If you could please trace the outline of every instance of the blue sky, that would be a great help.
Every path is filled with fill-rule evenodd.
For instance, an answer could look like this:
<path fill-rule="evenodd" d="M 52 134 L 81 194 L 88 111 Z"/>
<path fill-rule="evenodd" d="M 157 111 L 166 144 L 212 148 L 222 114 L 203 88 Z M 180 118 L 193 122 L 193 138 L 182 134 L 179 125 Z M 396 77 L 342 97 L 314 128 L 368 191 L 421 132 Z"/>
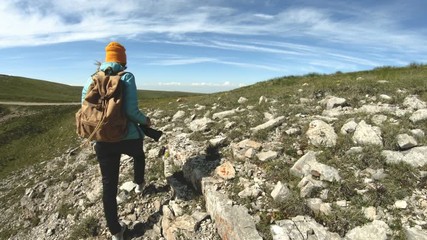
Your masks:
<path fill-rule="evenodd" d="M 361 0 L 357 1 L 343 0 L 330 1 L 308 0 L 155 0 L 122 0 L 118 1 L 100 0 L 1 0 L 0 5 L 0 73 L 33 78 L 73 85 L 81 86 L 95 69 L 94 61 L 104 59 L 104 47 L 111 41 L 119 41 L 127 48 L 128 70 L 135 74 L 138 89 L 187 91 L 208 93 L 228 90 L 277 77 L 292 75 L 302 75 L 315 72 L 320 73 L 348 72 L 366 70 L 381 66 L 405 66 L 412 62 L 427 63 L 427 19 L 425 15 L 427 0 Z"/>

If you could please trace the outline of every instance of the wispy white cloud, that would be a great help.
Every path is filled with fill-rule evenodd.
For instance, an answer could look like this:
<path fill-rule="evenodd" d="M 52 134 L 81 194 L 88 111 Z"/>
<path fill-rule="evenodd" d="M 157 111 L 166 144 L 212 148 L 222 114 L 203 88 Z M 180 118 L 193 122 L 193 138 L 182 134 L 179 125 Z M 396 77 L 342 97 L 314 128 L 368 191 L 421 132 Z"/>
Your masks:
<path fill-rule="evenodd" d="M 158 82 L 157 85 L 162 86 L 179 86 L 184 85 L 180 82 Z"/>
<path fill-rule="evenodd" d="M 301 55 L 300 51 L 295 51 L 290 49 L 286 50 L 285 49 L 273 48 L 266 47 L 253 45 L 249 44 L 241 44 L 226 42 L 212 41 L 215 47 L 232 50 L 236 50 L 253 51 L 268 53 L 285 54 L 297 55 Z"/>
<path fill-rule="evenodd" d="M 205 82 L 195 82 L 188 84 L 191 86 L 207 86 L 224 87 L 228 87 L 235 86 L 235 87 L 239 85 L 237 84 L 232 84 L 228 81 L 221 83 Z"/>
<path fill-rule="evenodd" d="M 283 70 L 279 67 L 275 67 L 271 65 L 261 64 L 256 64 L 244 62 L 231 61 L 223 60 L 217 58 L 195 57 L 190 57 L 175 55 L 152 55 L 145 57 L 151 60 L 146 65 L 166 66 L 183 65 L 195 64 L 206 63 L 211 63 L 227 65 L 236 66 L 244 68 L 261 69 L 273 71 L 280 71 Z"/>
<path fill-rule="evenodd" d="M 257 13 L 253 15 L 255 16 L 253 17 L 255 17 L 266 20 L 270 20 L 274 19 L 274 15 L 270 15 L 266 14 Z"/>
<path fill-rule="evenodd" d="M 174 57 L 170 59 L 164 59 L 151 61 L 151 62 L 147 64 L 152 65 L 159 65 L 163 66 L 180 65 L 194 64 L 201 63 L 211 62 L 215 62 L 217 60 L 210 58 L 188 58 Z"/>
<path fill-rule="evenodd" d="M 261 64 L 255 64 L 239 62 L 225 61 L 215 61 L 218 63 L 229 65 L 237 66 L 247 68 L 258 69 L 262 69 L 272 71 L 282 71 L 284 70 L 279 67 L 276 67 L 271 65 Z"/>
<path fill-rule="evenodd" d="M 398 25 L 398 16 L 376 9 L 369 10 L 363 9 L 356 9 L 352 13 L 344 12 L 348 16 L 338 17 L 343 11 L 320 8 L 295 6 L 287 9 L 285 4 L 277 6 L 279 10 L 276 14 L 257 12 L 256 10 L 246 11 L 212 4 L 216 1 L 209 1 L 203 4 L 197 1 L 185 0 L 174 1 L 170 0 L 153 1 L 149 0 L 124 0 L 119 3 L 111 0 L 97 1 L 87 1 L 81 0 L 73 1 L 59 0 L 55 1 L 43 0 L 5 0 L 0 3 L 0 13 L 3 19 L 9 19 L 0 23 L 0 46 L 4 47 L 47 44 L 51 43 L 123 37 L 135 37 L 146 34 L 157 33 L 173 36 L 184 34 L 204 33 L 261 36 L 266 35 L 284 38 L 295 37 L 309 38 L 324 42 L 334 42 L 344 44 L 368 44 L 376 46 L 386 45 L 392 48 L 424 49 L 425 32 L 418 32 L 408 31 Z"/>

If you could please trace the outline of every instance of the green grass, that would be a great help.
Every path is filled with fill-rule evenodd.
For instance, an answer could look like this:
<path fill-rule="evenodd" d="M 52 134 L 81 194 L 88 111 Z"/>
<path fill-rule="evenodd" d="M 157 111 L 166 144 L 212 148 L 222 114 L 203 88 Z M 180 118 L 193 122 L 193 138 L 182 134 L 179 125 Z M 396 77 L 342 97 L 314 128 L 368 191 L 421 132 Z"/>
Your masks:
<path fill-rule="evenodd" d="M 14 101 L 37 102 L 80 102 L 81 87 L 77 87 L 45 81 L 32 79 L 21 77 L 10 76 L 4 75 L 0 75 L 0 85 L 2 86 L 0 89 L 0 101 Z"/>
<path fill-rule="evenodd" d="M 97 218 L 90 216 L 83 219 L 76 224 L 76 225 L 72 226 L 72 230 L 69 238 L 67 239 L 71 240 L 88 239 L 86 238 L 97 236 L 99 231 L 98 220 Z"/>
<path fill-rule="evenodd" d="M 68 149 L 79 145 L 75 129 L 74 115 L 78 108 L 77 106 L 51 106 L 37 107 L 33 106 L 31 107 L 5 107 L 12 109 L 13 112 L 20 112 L 24 116 L 11 118 L 0 125 L 0 179 L 15 170 L 21 169 L 33 164 L 50 159 L 63 153 Z"/>

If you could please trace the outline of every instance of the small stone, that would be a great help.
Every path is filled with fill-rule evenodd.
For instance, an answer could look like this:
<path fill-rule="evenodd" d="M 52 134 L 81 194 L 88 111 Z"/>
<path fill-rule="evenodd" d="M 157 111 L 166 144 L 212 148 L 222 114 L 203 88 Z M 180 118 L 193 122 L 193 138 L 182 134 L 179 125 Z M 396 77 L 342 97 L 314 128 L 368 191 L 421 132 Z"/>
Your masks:
<path fill-rule="evenodd" d="M 136 186 L 136 184 L 134 182 L 130 181 L 128 181 L 121 185 L 119 189 L 122 190 L 126 191 L 127 192 L 131 192 Z"/>
<path fill-rule="evenodd" d="M 346 123 L 341 127 L 341 131 L 340 132 L 345 135 L 349 133 L 353 133 L 356 130 L 357 124 L 354 120 L 352 120 Z"/>
<path fill-rule="evenodd" d="M 330 125 L 326 123 L 321 120 L 313 120 L 313 121 L 309 123 L 309 128 L 306 133 L 307 136 L 311 144 L 315 146 L 321 146 L 332 147 L 336 145 L 336 142 L 338 137 L 334 130 L 334 128 Z"/>
<path fill-rule="evenodd" d="M 249 100 L 248 99 L 244 97 L 240 97 L 238 100 L 238 103 L 241 104 L 245 103 Z"/>
<path fill-rule="evenodd" d="M 395 202 L 394 207 L 398 209 L 406 209 L 407 207 L 407 202 L 403 200 L 399 200 Z"/>
<path fill-rule="evenodd" d="M 177 111 L 179 112 L 176 112 L 172 118 L 172 121 L 177 121 L 175 120 L 181 119 L 185 116 L 185 112 L 181 110 Z"/>
<path fill-rule="evenodd" d="M 260 161 L 266 161 L 271 160 L 277 158 L 278 154 L 277 152 L 273 151 L 266 151 L 268 152 L 263 152 L 256 154 L 256 155 Z"/>
<path fill-rule="evenodd" d="M 214 138 L 209 140 L 209 142 L 213 147 L 217 147 L 222 145 L 226 141 L 226 137 L 222 136 L 217 136 Z"/>
<path fill-rule="evenodd" d="M 284 132 L 288 135 L 299 135 L 301 133 L 301 129 L 299 128 L 293 127 L 291 128 L 290 128 Z"/>
<path fill-rule="evenodd" d="M 411 133 L 416 137 L 422 139 L 420 138 L 424 138 L 425 134 L 423 130 L 421 129 L 415 129 L 411 130 Z"/>
<path fill-rule="evenodd" d="M 257 184 L 255 184 L 251 186 L 247 188 L 246 188 L 237 194 L 241 198 L 249 198 L 247 197 L 255 198 L 261 195 L 262 194 L 262 190 L 260 188 Z"/>
<path fill-rule="evenodd" d="M 347 207 L 348 205 L 347 201 L 345 200 L 338 200 L 340 201 L 336 201 L 336 205 L 340 207 Z"/>
<path fill-rule="evenodd" d="M 372 206 L 370 207 L 364 208 L 363 211 L 366 218 L 370 220 L 375 220 L 377 215 L 376 212 L 376 208 Z"/>
<path fill-rule="evenodd" d="M 392 98 L 392 97 L 389 96 L 384 94 L 382 94 L 378 97 L 380 97 L 380 99 L 388 101 L 393 99 Z"/>
<path fill-rule="evenodd" d="M 47 236 L 50 236 L 54 234 L 55 232 L 55 230 L 53 229 L 48 229 L 46 233 Z"/>
<path fill-rule="evenodd" d="M 126 216 L 126 220 L 127 219 L 132 222 L 135 222 L 137 218 L 135 214 L 130 214 Z"/>
<path fill-rule="evenodd" d="M 418 110 L 411 115 L 409 119 L 414 123 L 417 123 L 418 122 L 427 120 L 427 109 L 420 109 Z"/>
<path fill-rule="evenodd" d="M 287 200 L 291 195 L 291 193 L 287 186 L 283 184 L 279 181 L 276 185 L 271 193 L 272 198 L 277 202 L 283 202 Z"/>
<path fill-rule="evenodd" d="M 266 103 L 267 103 L 268 99 L 264 96 L 261 96 L 259 99 L 259 104 Z"/>
<path fill-rule="evenodd" d="M 382 115 L 375 115 L 372 117 L 372 121 L 374 124 L 379 126 L 383 124 L 383 121 L 384 123 L 387 119 L 387 116 L 385 115 L 380 114 Z"/>
<path fill-rule="evenodd" d="M 405 234 L 406 235 L 406 239 L 411 240 L 417 240 L 426 239 L 427 237 L 427 231 L 423 229 L 419 226 L 412 227 L 408 226 L 404 226 Z"/>
<path fill-rule="evenodd" d="M 170 204 L 169 202 L 170 208 L 174 214 L 174 216 L 179 216 L 183 215 L 184 212 L 182 207 L 175 201 L 171 201 Z"/>
<path fill-rule="evenodd" d="M 227 161 L 228 162 L 225 162 L 216 168 L 215 173 L 220 177 L 227 180 L 232 179 L 234 178 L 236 173 L 234 168 L 232 164 L 231 163 Z"/>
<path fill-rule="evenodd" d="M 354 143 L 361 145 L 374 145 L 381 146 L 382 148 L 383 144 L 381 134 L 381 129 L 377 127 L 374 127 L 368 124 L 363 120 L 357 125 L 357 126 L 353 136 L 352 138 Z"/>
<path fill-rule="evenodd" d="M 400 134 L 396 137 L 397 139 L 397 143 L 400 149 L 405 150 L 415 147 L 418 144 L 414 137 L 411 136 L 407 134 Z"/>
<path fill-rule="evenodd" d="M 245 157 L 248 158 L 253 158 L 251 157 L 255 156 L 255 150 L 253 148 L 249 148 L 244 154 Z"/>
<path fill-rule="evenodd" d="M 320 212 L 326 215 L 330 215 L 332 212 L 332 208 L 330 203 L 322 203 L 320 206 Z"/>
<path fill-rule="evenodd" d="M 320 197 L 322 200 L 326 200 L 328 197 L 329 190 L 327 189 L 323 189 L 320 193 Z"/>

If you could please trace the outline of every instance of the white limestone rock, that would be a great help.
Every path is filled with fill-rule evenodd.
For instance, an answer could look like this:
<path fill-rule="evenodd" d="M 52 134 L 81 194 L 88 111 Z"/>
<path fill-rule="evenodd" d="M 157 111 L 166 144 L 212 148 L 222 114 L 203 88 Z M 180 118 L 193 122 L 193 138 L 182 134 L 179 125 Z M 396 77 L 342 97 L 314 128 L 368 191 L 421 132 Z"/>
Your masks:
<path fill-rule="evenodd" d="M 416 147 L 418 143 L 417 142 L 415 138 L 407 134 L 398 134 L 396 138 L 399 148 L 403 150 L 407 150 L 411 148 Z"/>
<path fill-rule="evenodd" d="M 239 105 L 240 104 L 243 104 L 247 102 L 248 100 L 248 99 L 244 97 L 240 97 L 238 100 Z"/>
<path fill-rule="evenodd" d="M 383 100 L 388 101 L 392 100 L 393 98 L 385 94 L 382 94 L 378 97 Z"/>
<path fill-rule="evenodd" d="M 404 200 L 398 200 L 394 203 L 394 207 L 398 209 L 406 209 L 408 205 L 408 203 Z"/>
<path fill-rule="evenodd" d="M 404 232 L 407 240 L 420 240 L 427 239 L 427 230 L 422 229 L 420 226 L 411 227 L 409 226 L 404 226 Z"/>
<path fill-rule="evenodd" d="M 265 130 L 270 129 L 276 127 L 280 125 L 285 121 L 285 117 L 283 116 L 281 116 L 274 119 L 270 120 L 269 121 L 252 128 L 251 129 L 252 132 L 255 133 L 261 130 Z"/>
<path fill-rule="evenodd" d="M 336 233 L 329 232 L 326 228 L 311 218 L 307 216 L 301 216 L 301 215 L 291 219 L 283 220 L 276 221 L 275 224 L 271 225 L 270 228 L 273 240 L 303 240 L 308 239 L 331 240 L 341 240 L 341 237 Z M 305 232 L 305 235 L 300 234 Z"/>
<path fill-rule="evenodd" d="M 202 131 L 206 130 L 209 126 L 209 125 L 213 123 L 213 122 L 210 118 L 204 117 L 205 118 L 196 119 L 189 123 L 188 127 L 194 132 L 201 131 Z"/>
<path fill-rule="evenodd" d="M 403 106 L 407 107 L 408 108 L 416 110 L 421 109 L 427 108 L 427 103 L 421 100 L 415 95 L 410 95 L 405 98 L 403 102 Z"/>
<path fill-rule="evenodd" d="M 364 214 L 366 218 L 372 221 L 376 219 L 377 217 L 376 208 L 372 206 L 369 207 L 363 208 L 362 209 Z"/>
<path fill-rule="evenodd" d="M 261 161 L 268 161 L 274 159 L 278 157 L 278 153 L 274 151 L 273 151 L 269 150 L 271 151 L 261 152 L 257 154 L 256 153 L 257 158 Z"/>
<path fill-rule="evenodd" d="M 421 167 L 427 164 L 427 146 L 419 146 L 421 147 L 416 147 L 409 149 L 411 150 L 401 151 L 402 152 L 396 151 L 386 150 L 382 151 L 382 156 L 386 157 L 386 162 L 389 163 L 395 163 L 404 162 L 414 167 Z"/>
<path fill-rule="evenodd" d="M 427 120 L 427 109 L 420 109 L 416 111 L 410 116 L 409 120 L 410 119 L 413 123 L 417 123 L 421 121 Z"/>
<path fill-rule="evenodd" d="M 272 192 L 271 193 L 272 198 L 277 202 L 282 202 L 286 201 L 290 196 L 291 198 L 291 192 L 287 186 L 279 181 L 275 186 Z"/>
<path fill-rule="evenodd" d="M 130 192 L 135 188 L 137 184 L 136 184 L 132 181 L 128 181 L 124 183 L 120 186 L 120 188 L 118 189 L 123 190 L 127 192 Z"/>
<path fill-rule="evenodd" d="M 261 96 L 259 99 L 259 100 L 258 104 L 261 105 L 263 103 L 267 103 L 268 101 L 268 100 L 265 96 Z"/>
<path fill-rule="evenodd" d="M 387 116 L 382 114 L 377 114 L 372 117 L 372 121 L 375 125 L 380 126 L 387 120 Z"/>
<path fill-rule="evenodd" d="M 232 110 L 223 111 L 221 112 L 215 113 L 212 115 L 212 119 L 223 119 L 230 116 L 231 116 L 237 113 L 236 109 L 232 109 Z"/>
<path fill-rule="evenodd" d="M 346 100 L 345 98 L 341 98 L 333 96 L 328 96 L 324 99 L 318 102 L 321 103 L 319 104 L 325 105 L 327 110 L 329 110 L 339 106 L 344 106 L 346 104 Z"/>
<path fill-rule="evenodd" d="M 177 121 L 178 119 L 182 119 L 185 115 L 186 114 L 185 111 L 181 110 L 177 111 L 174 115 L 173 114 L 172 121 Z"/>
<path fill-rule="evenodd" d="M 349 121 L 343 125 L 340 131 L 341 133 L 342 134 L 347 135 L 345 134 L 353 133 L 355 131 L 358 124 L 353 120 L 351 120 Z"/>
<path fill-rule="evenodd" d="M 217 147 L 222 145 L 226 142 L 227 138 L 228 137 L 219 135 L 214 138 L 209 140 L 210 145 L 214 146 L 212 147 Z"/>
<path fill-rule="evenodd" d="M 309 128 L 306 133 L 306 134 L 309 139 L 311 144 L 315 146 L 319 146 L 332 147 L 336 145 L 337 137 L 338 137 L 333 128 L 333 127 L 326 123 L 321 120 L 315 120 L 311 122 L 310 121 Z"/>
<path fill-rule="evenodd" d="M 425 137 L 425 134 L 423 130 L 421 129 L 414 129 L 410 130 L 414 137 L 419 138 L 417 139 L 421 139 Z"/>
<path fill-rule="evenodd" d="M 316 153 L 312 151 L 309 151 L 297 161 L 290 170 L 291 174 L 296 176 L 303 177 L 309 175 L 311 175 L 313 171 L 317 173 L 320 180 L 324 180 L 329 182 L 336 181 L 340 181 L 341 179 L 337 170 L 334 168 L 321 163 L 317 162 L 316 157 Z"/>
<path fill-rule="evenodd" d="M 349 231 L 346 235 L 344 239 L 347 240 L 364 240 L 368 239 L 383 240 L 388 240 L 392 232 L 388 225 L 384 222 L 379 220 L 374 220 L 373 222 L 366 224 L 363 226 L 357 227 Z"/>
<path fill-rule="evenodd" d="M 357 125 L 354 134 L 352 138 L 354 143 L 360 145 L 372 145 L 383 146 L 382 138 L 381 135 L 381 131 L 378 127 L 374 127 L 368 124 L 363 120 Z"/>

